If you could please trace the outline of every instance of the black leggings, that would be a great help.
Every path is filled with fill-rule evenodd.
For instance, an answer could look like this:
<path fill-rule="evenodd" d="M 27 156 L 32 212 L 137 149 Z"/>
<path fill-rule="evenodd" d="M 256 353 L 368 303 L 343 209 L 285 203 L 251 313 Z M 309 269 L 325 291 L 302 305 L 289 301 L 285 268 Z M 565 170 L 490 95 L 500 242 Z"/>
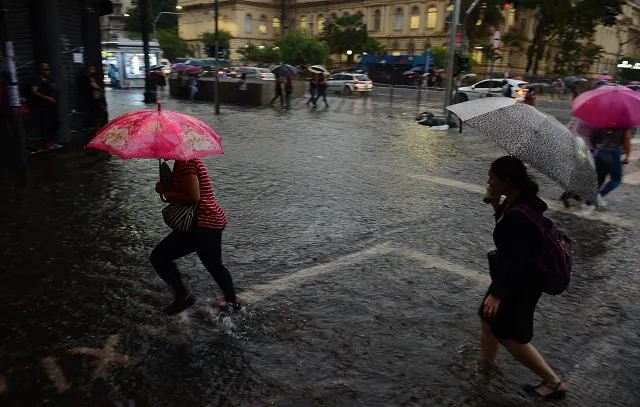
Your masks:
<path fill-rule="evenodd" d="M 184 298 L 188 292 L 182 281 L 180 274 L 175 264 L 174 260 L 196 252 L 203 264 L 221 288 L 227 301 L 236 302 L 236 296 L 231 276 L 229 272 L 222 263 L 221 239 L 223 229 L 216 229 L 205 227 L 196 227 L 189 231 L 182 233 L 172 232 L 159 243 L 150 255 L 150 261 L 156 272 L 175 290 L 177 298 Z"/>

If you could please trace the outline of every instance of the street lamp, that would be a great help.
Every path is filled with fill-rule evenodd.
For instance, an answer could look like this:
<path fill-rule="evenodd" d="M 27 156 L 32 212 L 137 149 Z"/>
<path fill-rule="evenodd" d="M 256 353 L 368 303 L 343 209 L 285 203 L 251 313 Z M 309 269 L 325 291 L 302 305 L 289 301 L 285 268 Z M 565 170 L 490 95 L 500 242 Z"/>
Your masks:
<path fill-rule="evenodd" d="M 127 13 L 124 13 L 123 16 L 125 17 L 129 17 L 131 16 Z"/>
<path fill-rule="evenodd" d="M 153 38 L 157 40 L 157 24 L 160 18 L 163 14 L 176 15 L 183 15 L 186 13 L 172 12 L 160 12 L 154 19 L 152 23 L 153 31 Z M 177 5 L 176 9 L 180 10 L 182 7 Z"/>
<path fill-rule="evenodd" d="M 347 55 L 349 55 L 349 56 L 353 54 L 353 51 L 351 50 L 347 50 Z"/>

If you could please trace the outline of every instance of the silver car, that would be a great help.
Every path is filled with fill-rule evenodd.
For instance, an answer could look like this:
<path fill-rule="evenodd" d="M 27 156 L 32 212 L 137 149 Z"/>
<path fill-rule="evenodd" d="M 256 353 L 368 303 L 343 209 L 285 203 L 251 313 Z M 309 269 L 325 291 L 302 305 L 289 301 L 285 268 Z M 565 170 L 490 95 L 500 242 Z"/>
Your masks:
<path fill-rule="evenodd" d="M 462 102 L 488 96 L 501 96 L 504 91 L 504 79 L 488 79 L 479 82 L 471 86 L 460 87 L 458 90 L 458 102 Z M 528 82 L 511 79 L 505 79 L 511 88 L 511 97 L 520 102 L 524 101 L 526 95 L 529 90 L 523 87 L 528 84 Z"/>
<path fill-rule="evenodd" d="M 245 74 L 247 79 L 270 80 L 275 80 L 276 78 L 275 76 L 269 69 L 263 68 L 244 66 L 238 67 L 233 67 L 228 70 L 235 72 L 234 76 L 238 78 Z"/>
<path fill-rule="evenodd" d="M 326 82 L 328 91 L 341 92 L 347 95 L 352 95 L 355 91 L 364 94 L 373 90 L 373 83 L 369 77 L 365 74 L 347 73 L 338 73 L 330 76 Z"/>

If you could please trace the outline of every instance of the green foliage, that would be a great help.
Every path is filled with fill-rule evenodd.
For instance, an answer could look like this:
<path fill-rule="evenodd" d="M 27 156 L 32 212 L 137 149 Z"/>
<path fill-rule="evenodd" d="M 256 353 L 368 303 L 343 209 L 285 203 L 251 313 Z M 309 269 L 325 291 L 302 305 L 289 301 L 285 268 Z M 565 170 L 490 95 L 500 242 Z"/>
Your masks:
<path fill-rule="evenodd" d="M 237 50 L 238 54 L 242 55 L 245 60 L 260 63 L 275 63 L 279 62 L 281 58 L 279 50 L 273 45 L 265 45 L 261 47 L 254 44 L 250 43 L 244 47 Z"/>
<path fill-rule="evenodd" d="M 230 49 L 231 47 L 230 42 L 233 37 L 230 31 L 219 29 L 219 49 Z M 215 45 L 215 32 L 205 32 L 200 35 L 200 40 L 206 47 Z"/>
<path fill-rule="evenodd" d="M 478 41 L 482 41 L 490 36 L 495 27 L 499 27 L 503 23 L 504 19 L 502 12 L 503 2 L 499 1 L 486 1 L 478 4 L 472 12 L 467 18 L 465 24 L 465 36 L 469 46 L 468 50 L 472 50 Z M 462 10 L 465 11 L 470 7 L 474 0 L 463 0 L 462 5 Z M 464 18 L 464 11 L 460 18 Z"/>
<path fill-rule="evenodd" d="M 149 0 L 149 9 L 148 16 L 149 22 L 148 26 L 150 35 L 152 34 L 152 22 L 160 12 L 177 12 L 176 7 L 178 3 L 178 0 Z M 142 25 L 140 13 L 140 10 L 136 4 L 125 12 L 130 16 L 125 18 L 125 26 L 127 31 L 131 33 L 138 34 L 142 33 Z M 164 14 L 159 19 L 156 27 L 158 31 L 163 30 L 173 30 L 177 32 L 178 28 L 178 15 Z"/>
<path fill-rule="evenodd" d="M 364 25 L 363 16 L 360 12 L 355 14 L 348 14 L 338 17 L 334 20 L 327 20 L 324 24 L 324 29 L 319 38 L 326 43 L 329 49 L 330 54 L 345 54 L 348 50 L 352 50 L 354 54 L 349 56 L 349 62 L 352 62 L 353 55 L 360 54 L 364 52 L 370 53 L 367 49 L 370 46 L 373 53 L 382 49 L 382 45 L 377 42 L 369 41 L 367 34 L 366 23 Z"/>
<path fill-rule="evenodd" d="M 386 52 L 386 48 L 375 38 L 371 37 L 369 37 L 364 47 L 364 52 L 368 53 L 369 54 L 375 54 L 376 52 L 380 52 L 384 53 Z"/>
<path fill-rule="evenodd" d="M 445 64 L 447 56 L 447 48 L 439 46 L 433 46 L 431 49 L 431 55 L 435 60 L 434 66 L 431 68 L 441 68 L 445 66 Z M 422 56 L 423 55 L 425 55 L 423 50 Z"/>
<path fill-rule="evenodd" d="M 598 59 L 603 50 L 603 48 L 591 42 L 585 43 L 565 36 L 560 44 L 560 50 L 555 57 L 555 66 L 554 73 L 562 75 L 581 75 L 587 73 L 594 61 Z"/>
<path fill-rule="evenodd" d="M 177 58 L 185 57 L 193 55 L 189 46 L 186 41 L 179 37 L 176 31 L 169 29 L 171 30 L 158 30 L 158 38 L 160 47 L 163 51 L 163 56 L 173 62 Z"/>
<path fill-rule="evenodd" d="M 282 56 L 282 62 L 295 65 L 325 64 L 330 61 L 329 54 L 329 48 L 326 43 L 322 42 L 317 38 L 301 30 L 287 31 L 285 36 L 274 43 L 278 47 Z"/>

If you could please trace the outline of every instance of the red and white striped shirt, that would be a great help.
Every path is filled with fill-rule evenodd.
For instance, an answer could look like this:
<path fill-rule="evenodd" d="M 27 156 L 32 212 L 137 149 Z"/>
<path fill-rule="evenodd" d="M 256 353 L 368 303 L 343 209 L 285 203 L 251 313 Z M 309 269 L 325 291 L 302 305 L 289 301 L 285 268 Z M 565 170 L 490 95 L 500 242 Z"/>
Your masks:
<path fill-rule="evenodd" d="M 216 202 L 213 193 L 210 179 L 207 173 L 206 168 L 199 159 L 195 159 L 188 161 L 176 161 L 172 173 L 173 191 L 182 191 L 181 186 L 181 176 L 190 175 L 195 175 L 199 178 L 200 199 L 200 203 L 196 212 L 196 217 L 198 226 L 208 227 L 216 229 L 223 229 L 228 222 L 223 211 Z"/>

